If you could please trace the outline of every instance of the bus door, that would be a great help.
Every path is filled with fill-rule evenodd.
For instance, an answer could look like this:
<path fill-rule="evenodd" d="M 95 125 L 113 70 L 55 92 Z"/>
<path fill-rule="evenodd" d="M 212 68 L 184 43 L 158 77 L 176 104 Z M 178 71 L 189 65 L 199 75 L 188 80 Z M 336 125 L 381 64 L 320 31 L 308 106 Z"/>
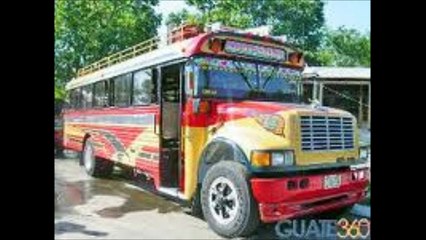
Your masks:
<path fill-rule="evenodd" d="M 160 72 L 160 86 L 159 90 L 160 96 L 160 154 L 160 191 L 166 192 L 172 195 L 177 195 L 179 184 L 179 172 L 181 167 L 180 150 L 180 129 L 182 98 L 181 85 L 183 73 L 183 64 L 175 64 L 172 65 L 161 67 Z"/>

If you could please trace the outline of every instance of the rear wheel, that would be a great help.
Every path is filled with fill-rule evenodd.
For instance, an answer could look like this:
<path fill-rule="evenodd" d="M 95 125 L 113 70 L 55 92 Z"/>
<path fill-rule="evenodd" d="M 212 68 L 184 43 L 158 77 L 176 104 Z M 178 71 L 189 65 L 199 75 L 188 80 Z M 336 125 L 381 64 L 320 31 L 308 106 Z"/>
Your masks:
<path fill-rule="evenodd" d="M 249 175 L 247 169 L 242 165 L 236 162 L 230 161 L 221 161 L 212 166 L 208 171 L 203 181 L 201 192 L 201 203 L 204 216 L 211 228 L 218 234 L 225 237 L 242 237 L 251 235 L 255 231 L 259 224 L 259 215 L 257 205 L 252 195 L 249 180 Z"/>
<path fill-rule="evenodd" d="M 92 143 L 90 139 L 87 139 L 85 143 L 82 155 L 82 159 L 83 165 L 87 173 L 88 174 L 94 177 L 105 177 L 109 176 L 112 172 L 113 171 L 114 163 L 111 161 L 99 158 L 95 156 L 94 152 L 94 148 Z"/>

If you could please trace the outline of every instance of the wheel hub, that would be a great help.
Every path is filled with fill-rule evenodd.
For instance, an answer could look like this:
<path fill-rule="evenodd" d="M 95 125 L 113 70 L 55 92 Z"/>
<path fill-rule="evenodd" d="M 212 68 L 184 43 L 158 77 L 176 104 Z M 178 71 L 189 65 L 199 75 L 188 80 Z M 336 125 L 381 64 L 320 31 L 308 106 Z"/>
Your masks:
<path fill-rule="evenodd" d="M 209 191 L 209 202 L 210 210 L 213 216 L 218 223 L 223 224 L 227 224 L 235 219 L 238 211 L 239 206 L 238 199 L 238 194 L 235 185 L 228 179 L 224 177 L 219 177 L 212 182 Z"/>

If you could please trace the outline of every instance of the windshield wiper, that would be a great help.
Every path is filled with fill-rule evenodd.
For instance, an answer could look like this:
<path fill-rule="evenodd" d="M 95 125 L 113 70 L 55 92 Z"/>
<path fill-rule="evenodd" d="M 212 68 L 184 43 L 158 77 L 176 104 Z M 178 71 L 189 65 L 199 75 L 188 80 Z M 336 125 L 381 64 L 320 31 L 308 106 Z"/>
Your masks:
<path fill-rule="evenodd" d="M 235 61 L 231 61 L 233 64 L 235 66 L 242 77 L 244 81 L 251 90 L 253 89 L 253 87 L 248 79 L 248 77 L 242 73 L 244 72 L 241 71 L 241 67 L 239 65 L 238 67 Z"/>
<path fill-rule="evenodd" d="M 272 76 L 276 75 L 275 74 L 278 70 L 279 66 L 276 66 L 273 70 L 272 72 L 264 82 L 262 86 L 262 89 L 264 89 L 269 81 L 271 80 Z"/>

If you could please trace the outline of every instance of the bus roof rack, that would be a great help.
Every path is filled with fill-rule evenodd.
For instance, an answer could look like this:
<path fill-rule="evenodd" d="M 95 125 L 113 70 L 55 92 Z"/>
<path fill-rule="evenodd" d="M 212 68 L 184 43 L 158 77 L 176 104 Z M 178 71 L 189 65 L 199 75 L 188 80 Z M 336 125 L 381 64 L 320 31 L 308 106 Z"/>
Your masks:
<path fill-rule="evenodd" d="M 159 37 L 155 37 L 148 40 L 142 42 L 131 47 L 118 52 L 103 58 L 93 63 L 82 68 L 77 71 L 77 76 L 80 77 L 96 71 L 110 66 L 117 63 L 121 62 L 150 51 L 154 50 L 158 48 L 158 44 L 160 40 Z"/>
<path fill-rule="evenodd" d="M 283 35 L 279 36 L 276 36 L 272 35 L 272 26 L 270 25 L 265 25 L 257 27 L 244 29 L 241 29 L 233 27 L 225 26 L 219 22 L 215 22 L 207 26 L 205 31 L 208 32 L 228 32 L 244 34 L 250 34 L 262 37 L 265 37 L 273 39 L 284 43 L 285 42 L 287 41 L 287 36 Z"/>
<path fill-rule="evenodd" d="M 209 25 L 204 29 L 197 25 L 185 23 L 179 26 L 169 30 L 165 36 L 157 36 L 137 44 L 133 46 L 103 58 L 95 62 L 81 68 L 77 72 L 77 78 L 94 72 L 135 57 L 159 48 L 161 46 L 169 45 L 198 35 L 205 32 L 230 32 L 244 34 L 252 34 L 267 37 L 284 42 L 286 41 L 285 36 L 273 36 L 269 34 L 273 28 L 269 25 L 246 29 L 241 29 L 225 26 L 218 22 Z"/>
<path fill-rule="evenodd" d="M 137 44 L 133 46 L 108 56 L 101 59 L 78 70 L 77 73 L 77 78 L 99 70 L 140 55 L 157 49 L 161 45 L 169 45 L 173 43 L 181 41 L 189 38 L 194 37 L 203 32 L 199 26 L 192 24 L 182 24 L 182 25 L 172 29 L 167 32 L 166 39 L 157 36 Z"/>

